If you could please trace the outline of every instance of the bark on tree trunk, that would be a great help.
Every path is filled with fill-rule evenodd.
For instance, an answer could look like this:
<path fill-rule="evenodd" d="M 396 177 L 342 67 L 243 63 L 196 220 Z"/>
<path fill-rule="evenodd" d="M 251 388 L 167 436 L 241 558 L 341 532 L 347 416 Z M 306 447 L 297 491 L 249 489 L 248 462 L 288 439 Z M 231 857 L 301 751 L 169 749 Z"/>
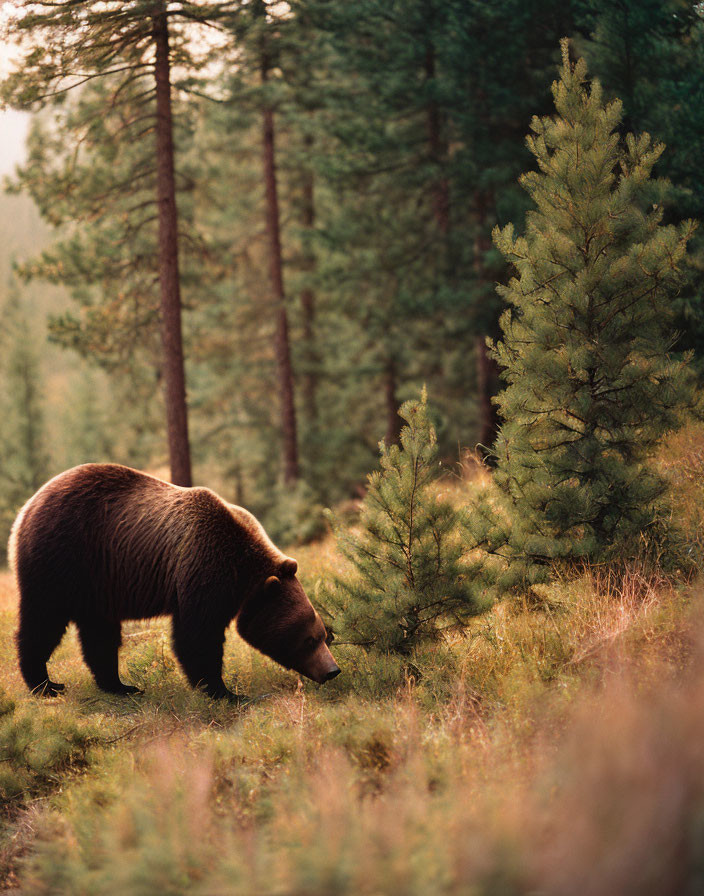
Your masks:
<path fill-rule="evenodd" d="M 315 323 L 316 301 L 315 293 L 310 284 L 306 284 L 301 293 L 301 301 L 303 316 L 303 339 L 305 358 L 305 369 L 302 385 L 302 396 L 306 422 L 312 429 L 316 428 L 318 415 L 317 406 L 317 354 L 315 342 Z M 312 234 L 315 221 L 314 188 L 314 178 L 312 172 L 306 171 L 303 175 L 303 193 L 302 224 L 308 235 Z M 305 275 L 311 275 L 315 268 L 315 258 L 310 247 L 305 247 L 302 267 Z M 306 142 L 311 149 L 312 140 Z"/>
<path fill-rule="evenodd" d="M 263 111 L 263 158 L 266 204 L 266 229 L 268 241 L 269 273 L 272 292 L 276 305 L 275 353 L 279 386 L 281 421 L 283 444 L 283 471 L 285 484 L 293 484 L 299 479 L 299 465 L 297 439 L 297 430 L 288 321 L 283 280 L 280 223 L 275 159 L 274 112 L 268 105 Z M 268 81 L 268 62 L 265 52 L 262 52 L 261 72 L 262 84 Z"/>
<path fill-rule="evenodd" d="M 172 482 L 182 486 L 191 486 L 192 482 L 181 319 L 181 305 L 178 254 L 178 238 L 171 99 L 168 23 L 164 5 L 160 2 L 153 16 L 153 34 L 155 49 L 157 185 L 159 245 L 159 276 L 161 300 L 161 326 L 169 456 Z"/>
<path fill-rule="evenodd" d="M 501 381 L 498 363 L 489 355 L 486 343 L 486 336 L 483 332 L 476 337 L 477 369 L 477 395 L 479 411 L 479 431 L 478 444 L 489 450 L 496 438 L 500 422 L 497 408 L 492 401 L 493 396 L 497 394 Z M 475 243 L 475 268 L 479 282 L 488 280 L 484 265 L 484 257 L 491 244 L 487 223 L 489 208 L 493 201 L 493 193 L 485 191 L 476 191 L 475 200 L 479 229 L 479 234 Z M 484 454 L 486 460 L 491 462 L 493 456 L 485 449 Z"/>
<path fill-rule="evenodd" d="M 398 444 L 400 440 L 400 435 L 403 424 L 403 420 L 398 413 L 399 406 L 396 394 L 397 382 L 396 364 L 393 358 L 389 358 L 384 371 L 384 390 L 387 415 L 387 429 L 385 437 L 385 442 L 387 446 L 393 444 Z"/>
<path fill-rule="evenodd" d="M 498 385 L 498 369 L 496 363 L 488 353 L 485 336 L 476 336 L 477 370 L 477 384 L 480 424 L 478 444 L 486 449 L 491 448 L 496 437 L 499 425 L 499 419 L 497 409 L 492 400 L 492 396 L 496 393 Z M 484 454 L 488 457 L 486 450 Z"/>
<path fill-rule="evenodd" d="M 442 133 L 440 113 L 436 100 L 430 99 L 427 108 L 427 127 L 429 146 L 431 159 L 438 169 L 438 175 L 433 186 L 433 213 L 438 227 L 442 234 L 447 234 L 449 229 L 449 216 L 450 206 L 448 182 L 442 171 L 442 165 L 446 155 L 446 148 Z M 436 76 L 435 50 L 431 42 L 426 48 L 425 65 L 425 73 L 427 81 L 434 81 Z"/>

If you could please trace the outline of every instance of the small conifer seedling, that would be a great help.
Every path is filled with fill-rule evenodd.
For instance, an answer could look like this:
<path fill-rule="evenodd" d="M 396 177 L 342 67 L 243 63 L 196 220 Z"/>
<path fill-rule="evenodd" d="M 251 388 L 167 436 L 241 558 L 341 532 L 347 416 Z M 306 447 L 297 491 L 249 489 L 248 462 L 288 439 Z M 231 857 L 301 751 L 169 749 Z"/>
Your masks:
<path fill-rule="evenodd" d="M 369 487 L 363 502 L 359 529 L 351 530 L 335 525 L 340 550 L 352 566 L 351 575 L 339 579 L 328 594 L 328 602 L 335 611 L 335 632 L 345 641 L 369 647 L 406 654 L 421 642 L 436 639 L 445 629 L 460 625 L 484 608 L 484 602 L 475 595 L 457 508 L 438 494 L 437 480 L 438 466 L 435 432 L 428 415 L 425 391 L 421 400 L 405 402 L 399 413 L 406 423 L 402 430 L 399 445 L 380 443 L 381 469 L 369 476 Z"/>

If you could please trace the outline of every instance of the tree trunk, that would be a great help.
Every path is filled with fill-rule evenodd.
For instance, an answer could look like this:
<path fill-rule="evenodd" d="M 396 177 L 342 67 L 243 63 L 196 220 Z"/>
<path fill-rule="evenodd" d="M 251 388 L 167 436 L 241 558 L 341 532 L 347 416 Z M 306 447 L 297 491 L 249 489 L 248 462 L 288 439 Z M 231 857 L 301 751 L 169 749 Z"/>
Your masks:
<path fill-rule="evenodd" d="M 449 215 L 450 205 L 448 181 L 442 170 L 446 155 L 446 148 L 442 133 L 440 113 L 436 100 L 431 97 L 427 107 L 427 127 L 430 155 L 432 161 L 437 168 L 437 174 L 433 186 L 432 201 L 434 218 L 439 229 L 442 234 L 447 234 L 449 230 Z M 435 50 L 431 42 L 426 48 L 425 65 L 426 81 L 433 82 L 436 77 Z"/>
<path fill-rule="evenodd" d="M 169 455 L 172 483 L 189 487 L 192 483 L 181 318 L 181 305 L 178 254 L 178 225 L 174 168 L 173 132 L 171 101 L 168 23 L 164 3 L 159 3 L 153 16 L 153 36 L 155 45 L 156 117 L 157 187 L 159 244 L 159 276 L 161 300 L 161 326 Z"/>
<path fill-rule="evenodd" d="M 498 364 L 488 353 L 485 333 L 481 333 L 476 336 L 477 370 L 477 396 L 479 411 L 479 427 L 478 444 L 482 446 L 485 459 L 491 462 L 492 456 L 489 451 L 496 438 L 500 422 L 497 408 L 492 399 L 498 392 L 501 380 Z M 474 264 L 479 283 L 488 281 L 484 265 L 484 256 L 492 244 L 487 224 L 489 208 L 493 201 L 493 193 L 486 191 L 478 191 L 475 195 L 475 203 L 479 232 L 474 246 L 475 258 Z"/>
<path fill-rule="evenodd" d="M 385 442 L 387 446 L 393 444 L 398 444 L 400 440 L 400 434 L 404 422 L 398 412 L 399 405 L 396 394 L 397 382 L 397 375 L 395 362 L 393 358 L 389 358 L 384 371 L 384 389 L 387 418 L 387 429 L 385 437 Z"/>
<path fill-rule="evenodd" d="M 268 241 L 269 273 L 272 292 L 276 307 L 275 351 L 279 388 L 283 445 L 283 463 L 284 483 L 294 484 L 299 478 L 299 468 L 296 419 L 288 321 L 283 280 L 277 181 L 275 161 L 274 114 L 271 107 L 265 106 L 263 113 L 263 162 L 266 200 L 266 229 Z M 261 75 L 263 85 L 268 81 L 268 62 L 265 52 L 262 52 Z"/>
<path fill-rule="evenodd" d="M 311 429 L 315 429 L 318 415 L 317 404 L 317 354 L 315 342 L 315 323 L 316 301 L 315 293 L 310 284 L 306 283 L 301 293 L 301 302 L 303 315 L 303 337 L 305 369 L 302 384 L 302 396 L 306 422 Z M 312 171 L 304 171 L 303 176 L 303 192 L 302 223 L 308 237 L 312 234 L 315 221 L 314 188 L 314 179 Z M 315 270 L 315 259 L 311 247 L 305 246 L 302 267 L 305 276 L 309 276 Z M 312 138 L 305 142 L 311 150 Z"/>
<path fill-rule="evenodd" d="M 479 335 L 476 339 L 477 367 L 477 386 L 480 426 L 479 431 L 478 444 L 487 458 L 490 456 L 488 452 L 495 440 L 499 424 L 499 419 L 496 406 L 492 401 L 492 397 L 496 394 L 498 387 L 498 369 L 496 363 L 488 353 L 485 336 Z"/>

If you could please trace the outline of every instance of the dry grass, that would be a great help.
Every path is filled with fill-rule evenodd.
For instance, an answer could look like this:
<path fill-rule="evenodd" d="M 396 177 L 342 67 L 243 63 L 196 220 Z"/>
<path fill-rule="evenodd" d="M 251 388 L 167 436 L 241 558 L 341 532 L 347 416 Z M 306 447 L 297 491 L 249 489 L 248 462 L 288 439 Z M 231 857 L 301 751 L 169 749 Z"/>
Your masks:
<path fill-rule="evenodd" d="M 74 632 L 70 631 L 52 661 L 52 672 L 67 684 L 66 696 L 43 702 L 27 696 L 18 674 L 12 640 L 17 600 L 9 575 L 0 574 L 0 673 L 18 719 L 30 719 L 37 745 L 71 735 L 81 752 L 34 750 L 34 765 L 13 764 L 26 789 L 6 808 L 0 863 L 5 886 L 29 894 L 165 894 L 313 896 L 326 894 L 450 894 L 480 896 L 523 894 L 693 894 L 704 889 L 701 819 L 704 815 L 704 659 L 700 592 L 634 567 L 617 573 L 590 567 L 541 587 L 520 601 L 504 602 L 473 622 L 464 635 L 416 654 L 411 662 L 336 648 L 345 673 L 324 689 L 299 680 L 241 643 L 233 633 L 227 639 L 225 666 L 227 683 L 253 695 L 271 695 L 243 711 L 211 701 L 189 689 L 175 663 L 164 621 L 126 625 L 121 672 L 147 692 L 135 699 L 109 698 L 96 690 L 83 663 Z M 683 490 L 683 521 L 698 526 L 703 486 L 695 463 L 701 436 L 692 433 L 668 461 L 670 474 L 693 476 Z M 306 586 L 314 598 L 316 582 L 341 565 L 332 537 L 295 550 Z M 466 491 L 483 487 L 485 470 L 438 485 L 461 502 Z"/>
<path fill-rule="evenodd" d="M 691 549 L 696 551 L 698 558 L 704 557 L 704 502 L 702 498 L 704 494 L 704 424 L 692 424 L 670 438 L 661 453 L 658 463 L 659 469 L 669 482 L 672 493 L 673 513 L 673 522 L 685 530 L 691 545 Z"/>
<path fill-rule="evenodd" d="M 349 698 L 339 705 L 321 705 L 301 692 L 277 698 L 265 711 L 249 714 L 230 728 L 206 727 L 196 738 L 179 734 L 121 754 L 110 775 L 84 782 L 43 819 L 33 857 L 21 877 L 24 893 L 91 893 L 316 894 L 520 894 L 654 894 L 694 892 L 704 857 L 698 837 L 704 802 L 704 678 L 699 654 L 683 677 L 665 665 L 645 682 L 637 664 L 619 662 L 603 677 L 573 693 L 567 705 L 557 693 L 544 693 L 540 719 L 526 731 L 517 713 L 484 714 L 462 680 L 454 699 L 425 712 L 412 688 L 374 707 Z"/>
<path fill-rule="evenodd" d="M 701 721 L 704 717 L 704 690 L 695 671 L 702 669 L 690 620 L 697 596 L 632 575 L 615 579 L 597 570 L 585 570 L 581 577 L 539 589 L 534 601 L 498 606 L 465 637 L 416 657 L 424 675 L 418 684 L 396 667 L 397 682 L 375 698 L 364 698 L 354 682 L 378 672 L 363 665 L 347 670 L 352 683 L 332 692 L 303 684 L 231 638 L 225 666 L 247 687 L 274 695 L 243 713 L 192 693 L 174 666 L 163 623 L 133 626 L 124 649 L 124 667 L 148 689 L 144 697 L 129 702 L 104 697 L 92 686 L 71 635 L 54 661 L 70 687 L 65 697 L 44 703 L 23 695 L 11 652 L 2 656 L 3 678 L 19 706 L 47 726 L 52 719 L 100 733 L 86 755 L 84 771 L 59 778 L 56 788 L 28 798 L 7 828 L 3 852 L 6 886 L 20 885 L 23 893 L 353 894 L 625 893 L 672 893 L 672 874 L 693 874 L 688 858 L 683 870 L 673 831 L 693 832 L 699 803 Z M 332 558 L 328 543 L 318 556 Z"/>
<path fill-rule="evenodd" d="M 0 570 L 0 613 L 10 612 L 15 613 L 17 609 L 17 594 L 13 574 L 8 570 L 4 571 Z"/>

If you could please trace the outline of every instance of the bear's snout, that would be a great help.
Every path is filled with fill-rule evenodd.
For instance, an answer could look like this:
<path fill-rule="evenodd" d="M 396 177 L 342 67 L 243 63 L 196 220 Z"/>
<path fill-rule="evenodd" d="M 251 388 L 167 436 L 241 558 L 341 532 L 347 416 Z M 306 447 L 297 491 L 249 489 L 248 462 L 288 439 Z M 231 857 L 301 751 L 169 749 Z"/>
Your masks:
<path fill-rule="evenodd" d="M 334 658 L 326 645 L 323 642 L 314 653 L 299 671 L 319 684 L 323 684 L 337 676 L 341 671 Z"/>

